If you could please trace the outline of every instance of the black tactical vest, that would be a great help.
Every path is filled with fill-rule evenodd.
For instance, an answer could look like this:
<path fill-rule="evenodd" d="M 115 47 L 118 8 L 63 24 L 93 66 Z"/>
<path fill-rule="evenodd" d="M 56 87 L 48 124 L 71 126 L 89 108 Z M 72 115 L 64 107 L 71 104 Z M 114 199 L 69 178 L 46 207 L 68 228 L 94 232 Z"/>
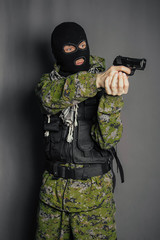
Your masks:
<path fill-rule="evenodd" d="M 51 115 L 50 118 L 50 123 L 48 123 L 47 115 L 44 116 L 44 130 L 50 133 L 45 138 L 45 149 L 47 156 L 48 160 L 55 162 L 57 161 L 59 162 L 68 163 L 68 162 L 80 164 L 99 163 L 111 162 L 113 160 L 113 156 L 110 150 L 102 150 L 96 142 L 92 139 L 91 134 L 91 128 L 93 123 L 97 122 L 97 109 L 101 92 L 99 92 L 95 97 L 87 99 L 87 100 L 82 102 L 77 106 L 79 106 L 78 111 L 78 126 L 74 128 L 74 137 L 72 142 L 68 143 L 66 140 L 68 132 L 68 126 L 64 125 L 63 120 L 58 116 L 61 114 Z"/>

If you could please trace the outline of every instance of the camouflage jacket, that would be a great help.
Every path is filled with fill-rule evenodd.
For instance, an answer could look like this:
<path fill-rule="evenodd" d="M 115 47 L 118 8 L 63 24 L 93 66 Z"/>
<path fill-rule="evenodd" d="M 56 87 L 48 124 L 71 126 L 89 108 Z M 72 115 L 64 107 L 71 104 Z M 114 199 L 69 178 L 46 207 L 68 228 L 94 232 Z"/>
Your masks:
<path fill-rule="evenodd" d="M 55 114 L 70 106 L 72 106 L 85 100 L 96 95 L 99 90 L 96 87 L 96 78 L 97 74 L 95 73 L 85 71 L 74 74 L 67 77 L 63 77 L 58 74 L 59 67 L 55 64 L 54 71 L 54 80 L 50 74 L 44 74 L 41 79 L 41 80 L 36 89 L 36 93 L 40 100 L 43 113 L 50 114 Z M 118 143 L 121 137 L 122 133 L 122 124 L 120 118 L 120 112 L 123 105 L 123 101 L 122 96 L 114 96 L 108 95 L 104 92 L 99 102 L 99 106 L 97 112 L 98 122 L 92 126 L 91 134 L 94 140 L 99 144 L 102 149 L 106 149 L 110 148 Z M 105 62 L 103 58 L 90 56 L 91 69 L 94 68 L 97 72 L 101 72 L 105 70 Z"/>
<path fill-rule="evenodd" d="M 54 176 L 47 171 L 45 171 L 43 175 L 43 181 L 40 193 L 40 199 L 47 204 L 61 211 L 75 212 L 86 211 L 99 207 L 107 201 L 112 201 L 112 175 L 110 171 L 102 176 L 98 176 L 92 177 L 86 180 L 62 179 L 63 178 L 55 179 Z M 94 97 L 100 90 L 96 88 L 96 73 L 88 72 L 79 72 L 64 78 L 58 74 L 59 69 L 57 65 L 54 66 L 54 74 L 55 78 L 53 79 L 50 74 L 44 74 L 41 79 L 36 89 L 36 93 L 41 103 L 42 112 L 46 114 L 55 114 L 70 106 L 81 102 L 91 97 Z M 122 124 L 120 118 L 120 112 L 123 105 L 123 100 L 121 96 L 114 96 L 108 95 L 104 92 L 100 99 L 97 111 L 98 120 L 97 123 L 92 126 L 91 133 L 93 138 L 103 149 L 107 149 L 117 144 L 121 137 L 122 133 Z M 93 68 L 98 72 L 105 71 L 105 62 L 103 58 L 90 56 L 91 69 Z M 84 167 L 81 165 L 71 164 L 70 167 Z M 112 202 L 111 207 L 112 209 Z"/>

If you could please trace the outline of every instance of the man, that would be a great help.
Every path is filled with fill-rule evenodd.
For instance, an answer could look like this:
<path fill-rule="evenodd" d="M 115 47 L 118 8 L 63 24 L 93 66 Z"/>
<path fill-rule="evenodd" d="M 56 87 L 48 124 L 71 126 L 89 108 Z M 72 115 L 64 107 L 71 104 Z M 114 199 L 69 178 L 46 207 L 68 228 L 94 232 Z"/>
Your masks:
<path fill-rule="evenodd" d="M 122 132 L 122 124 L 120 118 L 120 113 L 123 103 L 122 94 L 127 94 L 129 85 L 127 74 L 130 74 L 130 69 L 123 66 L 112 66 L 105 72 L 105 66 L 104 59 L 90 55 L 89 47 L 86 35 L 82 27 L 76 23 L 70 22 L 64 22 L 56 27 L 52 34 L 51 44 L 56 63 L 52 72 L 43 76 L 37 87 L 36 92 L 40 100 L 44 117 L 44 127 L 46 158 L 46 170 L 43 175 L 43 182 L 41 186 L 39 212 L 36 239 L 79 239 L 116 239 L 115 220 L 114 221 L 115 207 L 113 196 L 113 172 L 112 165 L 114 149 L 113 148 L 119 142 Z"/>

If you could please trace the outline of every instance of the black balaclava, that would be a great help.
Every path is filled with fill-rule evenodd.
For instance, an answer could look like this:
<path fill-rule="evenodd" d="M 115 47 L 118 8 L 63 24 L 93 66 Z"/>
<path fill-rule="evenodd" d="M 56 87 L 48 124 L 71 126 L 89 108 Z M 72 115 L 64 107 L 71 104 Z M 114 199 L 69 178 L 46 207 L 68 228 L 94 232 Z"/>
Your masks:
<path fill-rule="evenodd" d="M 76 23 L 72 22 L 64 22 L 62 23 L 56 27 L 52 33 L 51 39 L 51 43 L 52 51 L 54 55 L 58 65 L 60 65 L 60 74 L 64 75 L 65 76 L 76 73 L 80 71 L 88 71 L 89 69 L 89 58 L 90 54 L 89 49 L 87 38 L 84 30 L 81 26 Z M 66 45 L 72 45 L 76 47 L 76 49 L 74 52 L 66 53 L 65 54 L 64 47 Z M 75 65 L 75 60 L 82 58 L 86 61 L 81 65 Z M 82 41 L 86 41 L 86 47 L 87 48 L 83 49 L 78 48 L 78 46 Z"/>

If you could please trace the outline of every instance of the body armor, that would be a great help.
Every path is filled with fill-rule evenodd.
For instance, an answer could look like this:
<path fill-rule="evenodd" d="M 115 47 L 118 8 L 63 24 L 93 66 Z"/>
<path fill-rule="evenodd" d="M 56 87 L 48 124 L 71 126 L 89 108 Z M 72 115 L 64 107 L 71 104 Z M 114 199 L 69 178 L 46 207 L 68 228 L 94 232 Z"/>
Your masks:
<path fill-rule="evenodd" d="M 47 117 L 45 114 L 44 123 L 44 130 L 49 132 L 48 136 L 45 139 L 45 148 L 48 160 L 51 161 L 56 162 L 56 161 L 64 163 L 88 164 L 97 163 L 102 163 L 111 162 L 113 159 L 112 153 L 108 150 L 104 150 L 100 148 L 98 144 L 92 139 L 91 134 L 91 128 L 93 123 L 97 122 L 97 109 L 100 95 L 100 91 L 95 97 L 87 99 L 86 101 L 81 102 L 78 106 L 78 118 L 77 116 L 78 126 L 74 130 L 74 135 L 73 140 L 70 144 L 66 140 L 68 132 L 68 126 L 65 125 L 62 120 L 59 116 L 61 114 L 51 115 L 50 117 L 50 121 L 49 123 Z"/>

